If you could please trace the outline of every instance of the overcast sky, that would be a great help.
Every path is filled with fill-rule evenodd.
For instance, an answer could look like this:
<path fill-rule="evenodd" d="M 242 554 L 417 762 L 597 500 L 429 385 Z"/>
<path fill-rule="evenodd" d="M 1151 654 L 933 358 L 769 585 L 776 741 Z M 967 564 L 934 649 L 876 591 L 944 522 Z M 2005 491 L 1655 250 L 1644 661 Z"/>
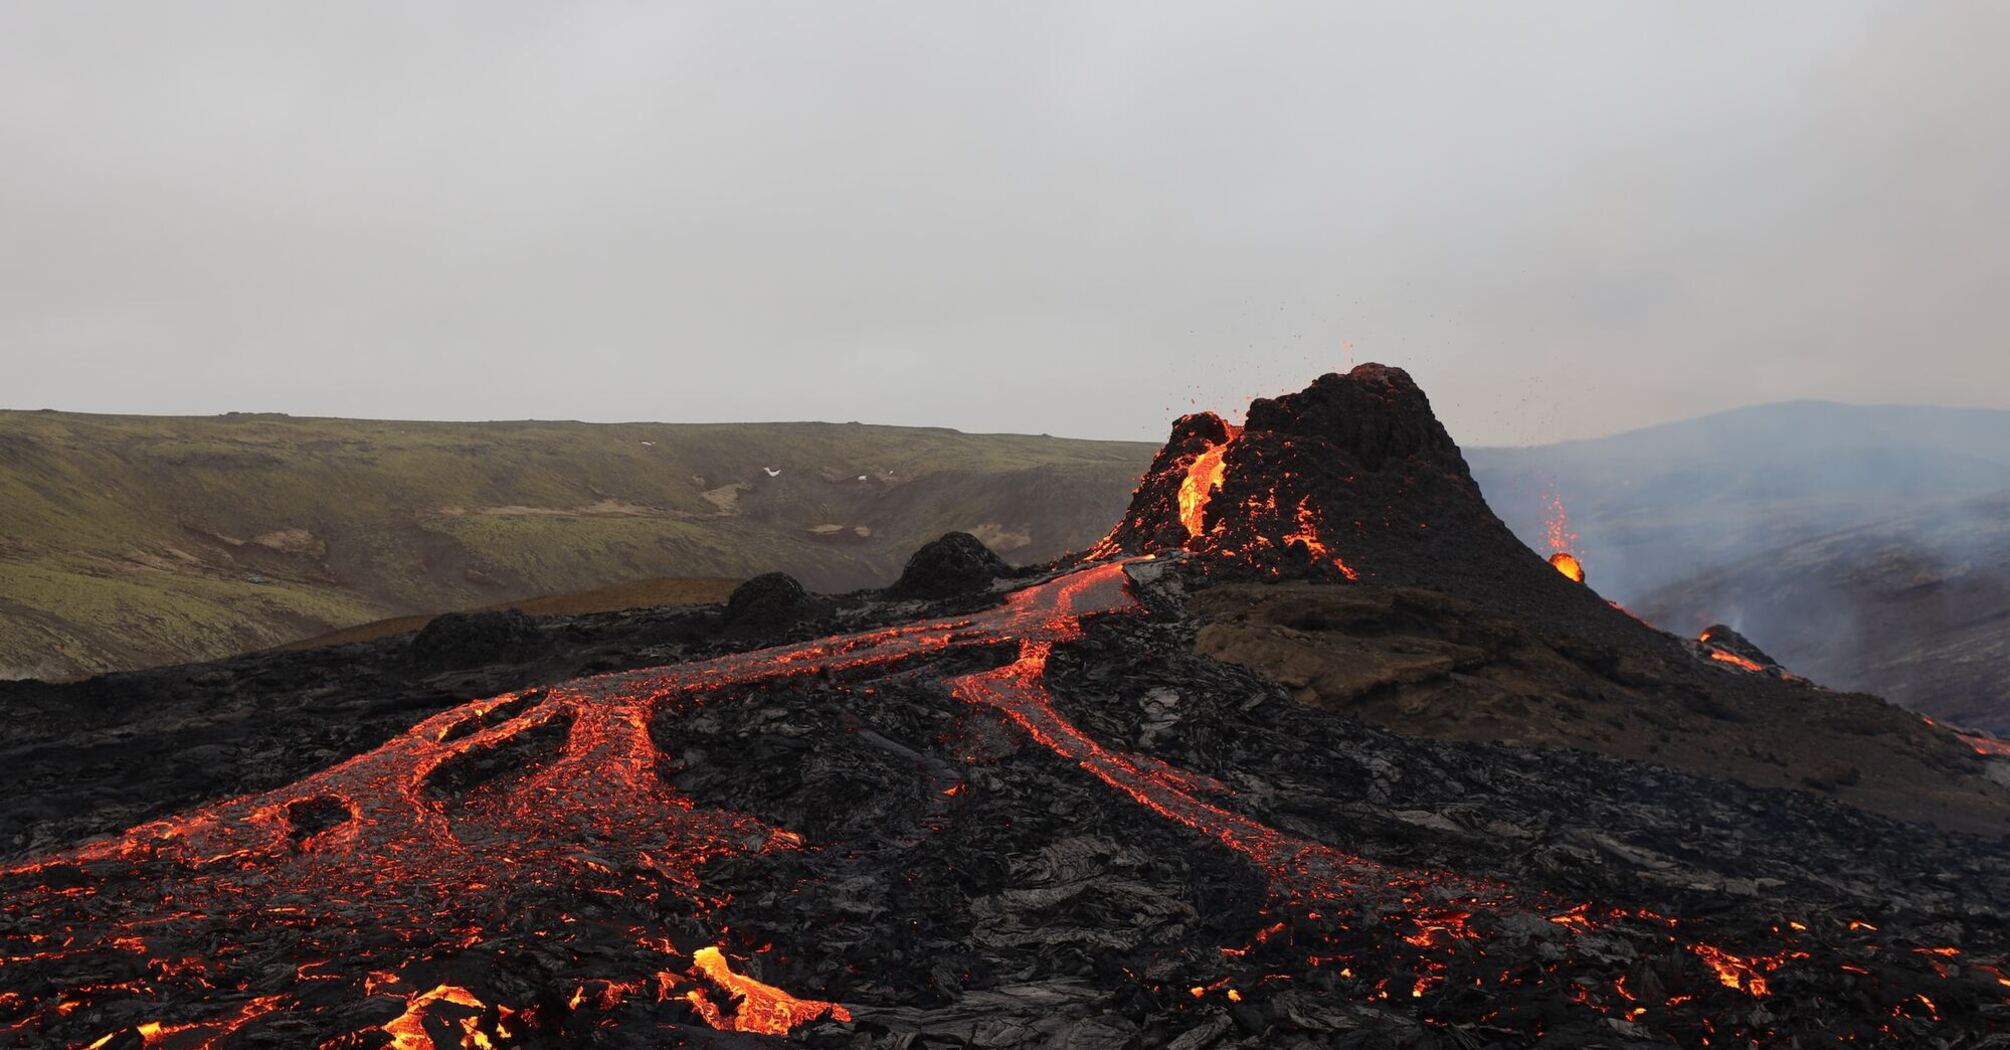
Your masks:
<path fill-rule="evenodd" d="M 25 0 L 0 7 L 0 407 L 163 413 L 265 410 L 374 417 L 713 420 L 832 419 L 1157 440 L 1178 411 L 1230 407 L 1367 359 L 1409 367 L 1465 443 L 1526 443 L 1590 435 L 1752 402 L 1803 397 L 2010 407 L 2010 3 L 1794 1 L 1422 4 L 914 3 L 97 3 Z"/>

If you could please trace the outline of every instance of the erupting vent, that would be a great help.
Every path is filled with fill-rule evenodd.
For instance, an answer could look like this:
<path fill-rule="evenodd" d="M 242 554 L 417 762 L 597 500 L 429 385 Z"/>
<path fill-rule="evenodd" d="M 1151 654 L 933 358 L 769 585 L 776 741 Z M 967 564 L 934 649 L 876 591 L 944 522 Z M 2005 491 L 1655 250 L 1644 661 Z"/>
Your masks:
<path fill-rule="evenodd" d="M 1550 556 L 1549 562 L 1558 572 L 1575 582 L 1581 583 L 1585 582 L 1585 573 L 1581 564 L 1575 556 L 1565 551 L 1558 551 Z"/>

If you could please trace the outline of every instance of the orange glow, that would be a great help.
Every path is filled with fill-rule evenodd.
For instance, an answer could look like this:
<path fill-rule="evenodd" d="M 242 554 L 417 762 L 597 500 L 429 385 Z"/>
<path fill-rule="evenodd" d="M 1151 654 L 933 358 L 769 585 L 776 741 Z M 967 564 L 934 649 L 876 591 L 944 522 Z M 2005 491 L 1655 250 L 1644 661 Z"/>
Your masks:
<path fill-rule="evenodd" d="M 1543 498 L 1546 505 L 1545 528 L 1546 539 L 1553 552 L 1565 552 L 1576 546 L 1581 537 L 1570 529 L 1568 517 L 1563 501 L 1553 489 L 1544 491 Z"/>
<path fill-rule="evenodd" d="M 1202 535 L 1205 510 L 1212 493 L 1220 487 L 1226 466 L 1224 458 L 1237 433 L 1232 427 L 1229 440 L 1210 447 L 1197 455 L 1189 465 L 1179 491 L 1180 519 L 1190 537 L 1196 538 Z"/>
<path fill-rule="evenodd" d="M 479 1018 L 485 1004 L 466 988 L 444 984 L 409 998 L 406 1011 L 382 1026 L 382 1030 L 391 1037 L 390 1047 L 394 1050 L 448 1050 L 438 1046 L 426 1031 L 425 1025 L 428 1015 L 437 1004 L 445 1003 L 474 1010 L 473 1016 L 462 1016 L 449 1025 L 460 1030 L 458 1046 L 464 1050 L 486 1050 L 494 1045 L 478 1027 Z"/>
<path fill-rule="evenodd" d="M 1575 556 L 1565 551 L 1558 551 L 1549 557 L 1549 563 L 1563 575 L 1575 582 L 1583 583 L 1585 579 L 1585 574 L 1581 564 Z"/>
<path fill-rule="evenodd" d="M 799 999 L 778 988 L 733 972 L 723 954 L 716 946 L 707 946 L 692 954 L 694 969 L 728 992 L 739 1005 L 729 1025 L 723 1024 L 715 1011 L 706 1018 L 717 1029 L 773 1035 L 786 1035 L 797 1026 L 827 1016 L 839 1021 L 851 1021 L 851 1014 L 842 1006 L 827 1002 Z"/>
<path fill-rule="evenodd" d="M 1719 649 L 1711 649 L 1708 655 L 1712 660 L 1734 666 L 1743 670 L 1753 672 L 1764 672 L 1764 667 L 1756 662 L 1741 656 Z"/>
<path fill-rule="evenodd" d="M 1976 754 L 1991 757 L 2010 758 L 2010 742 L 1979 734 L 1957 734 L 1960 740 L 1971 748 Z"/>
<path fill-rule="evenodd" d="M 1716 975 L 1720 983 L 1729 988 L 1743 991 L 1755 998 L 1762 998 L 1768 995 L 1768 987 L 1765 978 L 1759 974 L 1750 961 L 1706 944 L 1694 944 L 1691 949 Z"/>
<path fill-rule="evenodd" d="M 1295 531 L 1281 537 L 1287 546 L 1293 542 L 1303 543 L 1314 557 L 1329 561 L 1348 581 L 1356 581 L 1359 577 L 1357 572 L 1346 564 L 1344 560 L 1330 551 L 1320 537 L 1321 522 L 1318 513 L 1310 506 L 1310 496 L 1301 499 L 1295 514 Z"/>

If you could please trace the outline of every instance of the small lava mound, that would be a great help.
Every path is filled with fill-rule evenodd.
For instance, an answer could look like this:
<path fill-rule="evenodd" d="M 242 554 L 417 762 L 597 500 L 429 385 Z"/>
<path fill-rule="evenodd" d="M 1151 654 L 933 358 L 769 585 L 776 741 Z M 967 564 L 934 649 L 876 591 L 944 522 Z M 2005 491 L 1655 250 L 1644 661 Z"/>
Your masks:
<path fill-rule="evenodd" d="M 950 532 L 918 549 L 909 559 L 900 577 L 888 591 L 892 595 L 909 598 L 945 598 L 982 591 L 989 588 L 994 580 L 1012 573 L 1011 567 L 974 536 L 965 532 Z"/>
<path fill-rule="evenodd" d="M 1710 650 L 1726 653 L 1762 667 L 1777 668 L 1781 666 L 1776 660 L 1740 633 L 1726 625 L 1713 624 L 1700 633 L 1699 641 Z"/>
<path fill-rule="evenodd" d="M 730 629 L 753 633 L 763 633 L 787 627 L 807 617 L 813 610 L 813 602 L 803 585 L 791 575 L 781 572 L 770 572 L 749 579 L 734 590 L 726 603 L 725 622 Z"/>
<path fill-rule="evenodd" d="M 529 616 L 514 610 L 443 614 L 434 618 L 410 640 L 408 654 L 414 663 L 426 668 L 446 670 L 521 659 L 538 641 L 538 633 Z"/>

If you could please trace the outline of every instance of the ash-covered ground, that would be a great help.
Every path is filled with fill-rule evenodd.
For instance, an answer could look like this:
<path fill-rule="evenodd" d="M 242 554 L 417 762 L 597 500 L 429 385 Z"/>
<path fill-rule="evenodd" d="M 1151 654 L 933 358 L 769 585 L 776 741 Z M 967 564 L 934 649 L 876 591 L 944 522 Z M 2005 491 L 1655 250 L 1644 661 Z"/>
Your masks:
<path fill-rule="evenodd" d="M 433 1046 L 1252 1047 L 2009 1046 L 2010 850 L 1989 834 L 1989 766 L 1948 733 L 1924 743 L 1872 724 L 1921 769 L 1941 760 L 1968 818 L 1943 827 L 1874 814 L 1830 792 L 1763 788 L 1574 748 L 1425 739 L 1364 723 L 1345 705 L 1197 652 L 1215 595 L 1278 587 L 1444 596 L 1389 604 L 1410 638 L 1511 620 L 1572 669 L 1568 689 L 1611 683 L 1610 706 L 1685 703 L 1730 722 L 1760 703 L 1815 704 L 1825 694 L 1774 669 L 1723 668 L 1700 647 L 1655 633 L 1499 537 L 1458 456 L 1406 375 L 1371 366 L 1252 409 L 1245 429 L 1185 420 L 1119 528 L 1091 557 L 1016 576 L 965 536 L 930 545 L 891 591 L 822 599 L 764 577 L 722 608 L 538 620 L 459 618 L 415 638 L 0 692 L 16 731 L 0 766 L 0 831 L 14 858 L 0 875 L 0 1046 Z M 1486 688 L 1503 689 L 1505 665 L 1550 666 L 1506 646 L 1491 651 Z"/>

